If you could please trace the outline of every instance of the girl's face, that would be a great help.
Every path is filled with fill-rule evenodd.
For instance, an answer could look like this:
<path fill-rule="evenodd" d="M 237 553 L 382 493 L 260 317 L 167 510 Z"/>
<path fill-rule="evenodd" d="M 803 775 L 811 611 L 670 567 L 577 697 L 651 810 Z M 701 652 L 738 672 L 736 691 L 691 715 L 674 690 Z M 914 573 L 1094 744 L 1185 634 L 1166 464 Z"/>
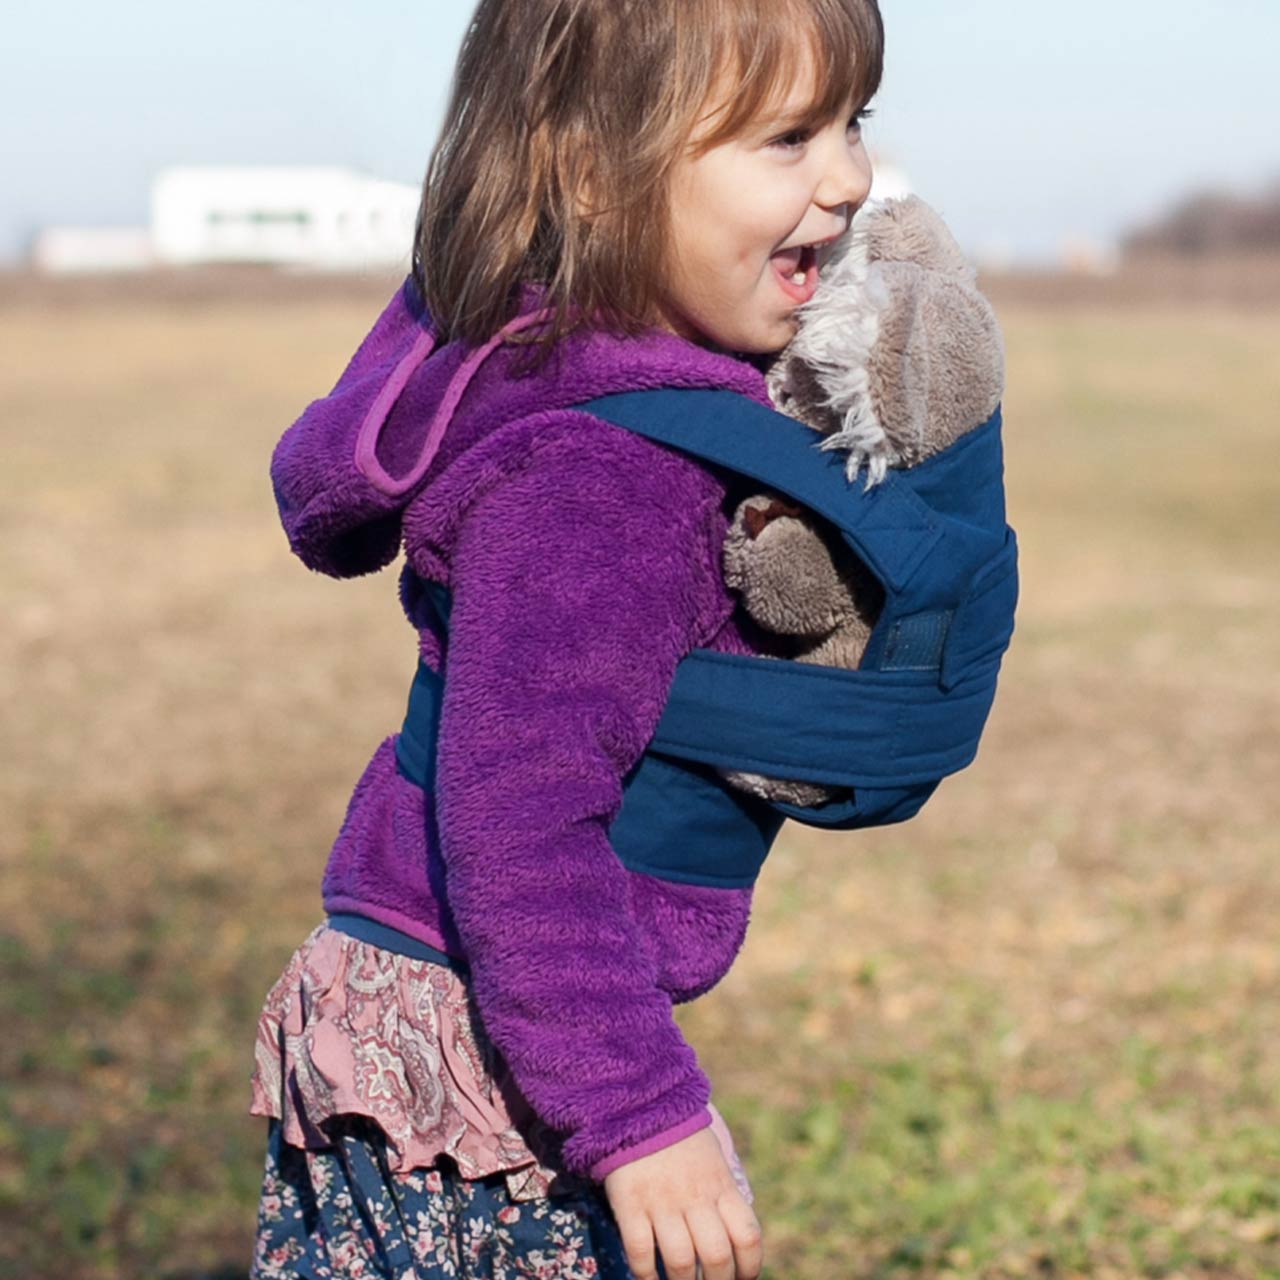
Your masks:
<path fill-rule="evenodd" d="M 661 325 L 702 345 L 740 353 L 773 353 L 785 347 L 796 331 L 795 308 L 811 296 L 833 240 L 842 235 L 870 192 L 872 174 L 853 101 L 846 112 L 813 132 L 798 131 L 793 124 L 815 95 L 811 62 L 779 110 L 771 109 L 743 133 L 695 159 L 686 151 L 673 170 L 671 190 L 674 277 L 667 285 Z M 804 273 L 804 283 L 793 282 L 798 273 Z"/>

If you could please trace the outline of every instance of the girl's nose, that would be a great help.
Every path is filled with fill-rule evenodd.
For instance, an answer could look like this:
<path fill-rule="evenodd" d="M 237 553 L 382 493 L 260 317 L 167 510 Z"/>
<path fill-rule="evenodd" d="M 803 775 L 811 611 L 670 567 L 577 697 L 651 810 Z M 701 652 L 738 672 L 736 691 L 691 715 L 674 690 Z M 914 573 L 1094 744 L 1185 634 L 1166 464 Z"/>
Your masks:
<path fill-rule="evenodd" d="M 828 208 L 846 204 L 853 214 L 867 201 L 872 183 L 872 169 L 867 151 L 860 140 L 852 146 L 845 137 L 834 146 L 832 156 L 825 168 L 822 182 L 815 196 L 816 203 Z"/>

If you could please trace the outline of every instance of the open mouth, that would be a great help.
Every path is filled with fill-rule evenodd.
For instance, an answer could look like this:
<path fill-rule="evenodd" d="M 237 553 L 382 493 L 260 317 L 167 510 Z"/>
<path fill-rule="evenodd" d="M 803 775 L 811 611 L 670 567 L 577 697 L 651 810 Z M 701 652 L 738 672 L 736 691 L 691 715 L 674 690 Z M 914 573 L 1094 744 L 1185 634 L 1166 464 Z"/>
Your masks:
<path fill-rule="evenodd" d="M 782 289 L 794 302 L 803 303 L 811 299 L 817 288 L 819 273 L 816 248 L 812 244 L 789 248 L 773 255 L 770 261 Z"/>

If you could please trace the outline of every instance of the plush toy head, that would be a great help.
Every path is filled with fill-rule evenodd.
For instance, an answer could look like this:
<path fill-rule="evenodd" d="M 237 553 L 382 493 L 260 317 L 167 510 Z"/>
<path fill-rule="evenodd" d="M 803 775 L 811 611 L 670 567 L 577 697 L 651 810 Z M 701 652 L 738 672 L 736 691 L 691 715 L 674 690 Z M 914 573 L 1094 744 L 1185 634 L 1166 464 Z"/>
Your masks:
<path fill-rule="evenodd" d="M 976 288 L 976 274 L 937 213 L 918 197 L 907 197 L 863 211 L 828 263 L 814 298 L 798 310 L 798 334 L 772 363 L 768 375 L 771 396 L 782 411 L 830 437 L 824 447 L 847 450 L 850 479 L 865 464 L 870 484 L 882 479 L 887 466 L 912 466 L 986 420 L 999 402 L 1004 385 L 1004 352 L 998 325 L 989 303 Z"/>
<path fill-rule="evenodd" d="M 865 486 L 880 483 L 889 467 L 908 467 L 937 452 L 988 419 L 1002 398 L 1005 352 L 994 312 L 976 286 L 976 274 L 939 216 L 919 198 L 910 197 L 866 208 L 828 260 L 814 298 L 797 311 L 798 333 L 769 366 L 766 377 L 776 408 L 826 436 L 817 447 L 847 452 L 846 472 L 851 482 L 865 469 Z M 883 590 L 831 526 L 780 495 L 766 493 L 746 498 L 738 507 L 724 547 L 726 582 L 741 593 L 746 612 L 767 632 L 789 639 L 785 651 L 799 661 L 856 669 L 883 601 Z M 797 804 L 815 804 L 834 795 L 829 788 L 726 770 L 729 781 L 756 794 Z"/>

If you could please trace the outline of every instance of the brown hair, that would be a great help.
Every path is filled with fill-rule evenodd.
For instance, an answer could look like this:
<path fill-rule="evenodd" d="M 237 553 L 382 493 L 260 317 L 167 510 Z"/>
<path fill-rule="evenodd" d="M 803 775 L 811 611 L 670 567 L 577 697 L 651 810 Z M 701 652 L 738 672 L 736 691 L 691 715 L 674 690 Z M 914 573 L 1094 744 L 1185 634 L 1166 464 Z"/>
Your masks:
<path fill-rule="evenodd" d="M 669 258 L 668 178 L 721 82 L 733 85 L 695 155 L 737 135 L 791 85 L 807 42 L 815 57 L 819 95 L 802 127 L 831 120 L 850 98 L 864 106 L 880 86 L 884 30 L 876 0 L 481 0 L 462 44 L 443 127 L 428 165 L 415 233 L 412 273 L 443 338 L 483 343 L 516 314 L 522 282 L 541 282 L 554 315 L 537 340 L 544 360 L 559 339 L 592 316 L 614 331 L 633 335 L 654 322 Z"/>

